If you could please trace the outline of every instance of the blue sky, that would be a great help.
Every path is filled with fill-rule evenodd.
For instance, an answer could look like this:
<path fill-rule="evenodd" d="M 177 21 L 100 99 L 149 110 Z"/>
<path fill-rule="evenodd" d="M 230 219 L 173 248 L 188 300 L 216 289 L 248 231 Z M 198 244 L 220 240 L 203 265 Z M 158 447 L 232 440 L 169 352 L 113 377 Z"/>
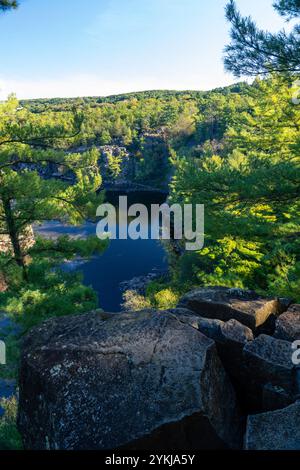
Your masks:
<path fill-rule="evenodd" d="M 31 0 L 20 0 L 20 9 L 0 16 L 0 42 L 6 46 L 2 48 L 0 72 L 0 99 L 5 98 L 9 92 L 15 92 L 19 98 L 56 97 L 103 95 L 150 89 L 210 89 L 237 81 L 229 74 L 225 74 L 222 61 L 222 51 L 229 38 L 229 27 L 224 17 L 225 0 Z M 236 0 L 243 14 L 251 14 L 262 28 L 276 30 L 283 26 L 284 22 L 272 9 L 272 0 Z"/>

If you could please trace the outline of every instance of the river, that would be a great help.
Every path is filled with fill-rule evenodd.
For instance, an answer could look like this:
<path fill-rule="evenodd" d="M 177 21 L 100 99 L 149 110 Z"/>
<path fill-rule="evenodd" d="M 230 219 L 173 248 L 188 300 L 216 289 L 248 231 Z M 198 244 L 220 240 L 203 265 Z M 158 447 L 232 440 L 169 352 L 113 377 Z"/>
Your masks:
<path fill-rule="evenodd" d="M 122 293 L 120 287 L 120 283 L 132 279 L 133 277 L 146 275 L 151 272 L 166 272 L 168 267 L 165 251 L 160 241 L 148 239 L 146 240 L 133 240 L 129 239 L 123 240 L 115 239 L 117 240 L 111 240 L 109 246 L 102 255 L 95 256 L 88 260 L 77 260 L 73 262 L 69 262 L 64 265 L 64 269 L 80 271 L 83 273 L 83 280 L 85 285 L 92 286 L 97 293 L 99 300 L 99 306 L 107 311 L 116 312 L 120 311 L 120 305 L 122 301 Z M 90 223 L 86 223 L 79 227 L 74 227 L 51 221 L 42 225 L 37 230 L 41 235 L 49 237 L 56 237 L 64 234 L 68 234 L 72 236 L 83 237 L 96 234 L 96 224 Z M 128 204 L 138 203 L 142 203 L 148 206 L 152 203 L 160 203 L 164 202 L 164 196 L 159 194 L 133 193 L 128 198 Z M 108 202 L 116 204 L 119 194 L 112 194 L 107 197 Z"/>

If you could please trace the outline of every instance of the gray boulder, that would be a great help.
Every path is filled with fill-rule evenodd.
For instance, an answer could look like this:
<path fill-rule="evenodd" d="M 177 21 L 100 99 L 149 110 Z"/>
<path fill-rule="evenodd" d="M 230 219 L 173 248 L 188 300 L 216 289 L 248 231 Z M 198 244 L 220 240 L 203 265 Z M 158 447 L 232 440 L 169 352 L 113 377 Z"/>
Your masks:
<path fill-rule="evenodd" d="M 241 438 L 240 419 L 237 409 L 234 390 L 219 360 L 214 342 L 171 312 L 144 311 L 117 315 L 102 314 L 97 312 L 78 316 L 50 320 L 32 330 L 25 339 L 23 344 L 20 374 L 20 402 L 18 424 L 26 449 L 113 449 L 117 448 L 138 449 L 186 449 L 239 448 Z"/>
<path fill-rule="evenodd" d="M 2 399 L 7 399 L 17 395 L 17 388 L 16 381 L 13 379 L 1 379 L 0 377 L 0 403 Z M 3 414 L 4 414 L 4 410 L 0 404 L 0 419 Z"/>
<path fill-rule="evenodd" d="M 176 316 L 181 322 L 189 324 L 211 339 L 215 341 L 219 357 L 235 388 L 238 400 L 244 411 L 248 412 L 248 372 L 244 365 L 244 359 L 243 350 L 245 345 L 249 342 L 255 340 L 251 329 L 240 323 L 236 320 L 232 319 L 226 322 L 220 320 L 200 317 L 194 315 L 192 311 L 182 308 L 176 308 L 168 311 Z M 253 402 L 251 397 L 250 403 Z"/>
<path fill-rule="evenodd" d="M 245 345 L 254 340 L 253 334 L 251 329 L 240 323 L 236 320 L 232 319 L 221 325 L 220 329 L 221 331 L 221 340 L 217 344 L 219 354 L 226 369 L 230 374 L 230 376 L 238 380 L 238 382 L 244 382 L 243 365 L 243 352 Z"/>
<path fill-rule="evenodd" d="M 292 361 L 292 352 L 291 343 L 286 341 L 277 339 L 266 335 L 261 335 L 253 341 L 246 344 L 243 350 L 245 374 L 247 377 L 247 399 L 252 405 L 253 409 L 262 409 L 267 410 L 274 409 L 275 403 L 285 405 L 289 400 L 289 404 L 295 400 L 297 394 L 296 379 L 296 370 Z M 271 399 L 276 396 L 275 402 Z M 263 399 L 263 393 L 267 394 Z"/>
<path fill-rule="evenodd" d="M 193 311 L 183 308 L 175 308 L 168 311 L 176 316 L 180 322 L 186 323 L 195 328 L 209 338 L 213 339 L 217 342 L 223 341 L 223 336 L 221 330 L 222 325 L 224 325 L 223 321 L 217 319 L 213 319 L 197 316 Z"/>
<path fill-rule="evenodd" d="M 290 393 L 279 386 L 273 385 L 270 383 L 268 383 L 263 386 L 262 393 L 262 409 L 265 411 L 271 411 L 286 407 L 290 405 L 293 400 L 290 395 Z"/>
<path fill-rule="evenodd" d="M 277 338 L 292 342 L 300 339 L 300 305 L 293 305 L 283 314 L 279 316 L 276 322 L 276 328 L 274 336 Z"/>
<path fill-rule="evenodd" d="M 243 346 L 249 342 L 254 340 L 253 333 L 251 329 L 234 319 L 232 319 L 224 323 L 221 327 L 221 331 L 224 339 L 227 343 L 231 342 L 235 344 Z"/>
<path fill-rule="evenodd" d="M 299 401 L 285 408 L 270 412 L 248 416 L 246 435 L 245 436 L 245 450 L 300 450 L 300 403 Z"/>
<path fill-rule="evenodd" d="M 186 308 L 193 311 L 200 316 L 225 321 L 232 319 L 239 321 L 253 330 L 265 323 L 270 315 L 279 315 L 282 311 L 282 305 L 278 299 L 266 299 L 259 296 L 255 292 L 223 287 L 209 287 L 197 289 L 186 294 L 180 301 L 178 305 L 179 308 Z"/>
<path fill-rule="evenodd" d="M 206 336 L 214 340 L 218 343 L 226 345 L 229 349 L 231 345 L 238 346 L 241 350 L 247 342 L 253 340 L 254 338 L 252 330 L 236 320 L 232 319 L 226 322 L 217 319 L 213 319 L 197 316 L 190 310 L 182 308 L 168 310 L 168 312 L 175 314 L 179 320 L 192 326 L 197 329 Z"/>

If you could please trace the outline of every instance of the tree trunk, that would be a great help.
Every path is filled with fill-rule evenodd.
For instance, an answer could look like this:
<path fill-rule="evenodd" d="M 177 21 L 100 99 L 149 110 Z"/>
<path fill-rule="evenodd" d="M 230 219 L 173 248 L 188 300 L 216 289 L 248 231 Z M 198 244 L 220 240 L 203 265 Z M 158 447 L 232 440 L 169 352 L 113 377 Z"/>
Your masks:
<path fill-rule="evenodd" d="M 3 209 L 4 207 L 5 220 L 13 250 L 16 263 L 22 268 L 23 275 L 23 279 L 28 281 L 27 268 L 24 261 L 24 257 L 20 243 L 18 230 L 16 226 L 13 212 L 12 207 L 12 201 L 8 198 L 2 197 Z"/>

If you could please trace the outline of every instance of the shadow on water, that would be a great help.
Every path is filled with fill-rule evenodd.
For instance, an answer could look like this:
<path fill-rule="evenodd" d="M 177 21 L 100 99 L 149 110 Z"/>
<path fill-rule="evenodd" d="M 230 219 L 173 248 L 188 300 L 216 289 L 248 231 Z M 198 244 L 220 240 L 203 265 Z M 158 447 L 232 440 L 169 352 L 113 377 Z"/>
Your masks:
<path fill-rule="evenodd" d="M 100 307 L 107 311 L 118 312 L 122 301 L 122 294 L 120 288 L 120 282 L 132 279 L 133 277 L 146 275 L 153 271 L 165 272 L 168 266 L 164 249 L 161 243 L 157 240 L 153 240 L 149 239 L 145 240 L 133 240 L 129 239 L 123 240 L 111 240 L 108 248 L 102 255 L 96 256 L 88 260 L 80 260 L 66 263 L 64 267 L 67 270 L 77 270 L 83 273 L 85 284 L 93 287 L 98 294 Z M 71 236 L 82 237 L 96 234 L 96 224 L 91 223 L 87 223 L 80 227 L 70 227 L 57 222 L 49 222 L 39 227 L 38 231 L 41 235 L 49 237 L 56 237 L 60 235 L 67 234 Z M 152 204 L 162 204 L 165 200 L 165 195 L 154 193 L 137 192 L 131 193 L 128 197 L 128 205 L 139 203 L 145 204 L 148 208 Z M 107 196 L 107 201 L 116 206 L 118 201 L 119 194 L 112 193 Z"/>

